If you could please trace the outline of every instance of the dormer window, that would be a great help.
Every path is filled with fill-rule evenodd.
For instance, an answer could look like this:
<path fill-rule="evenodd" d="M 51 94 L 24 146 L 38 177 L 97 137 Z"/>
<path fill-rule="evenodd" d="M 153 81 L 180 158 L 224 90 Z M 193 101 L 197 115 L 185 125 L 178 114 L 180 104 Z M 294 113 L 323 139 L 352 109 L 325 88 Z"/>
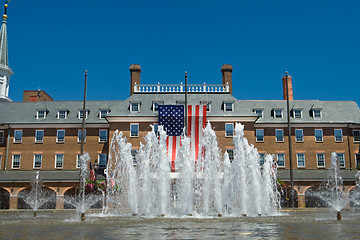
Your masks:
<path fill-rule="evenodd" d="M 296 118 L 302 118 L 302 110 L 300 109 L 293 109 L 293 117 Z"/>
<path fill-rule="evenodd" d="M 254 111 L 258 117 L 262 118 L 263 116 L 263 110 L 261 109 L 254 109 Z"/>
<path fill-rule="evenodd" d="M 322 113 L 321 109 L 313 109 L 313 118 L 322 118 Z"/>
<path fill-rule="evenodd" d="M 130 112 L 140 112 L 140 103 L 138 102 L 131 102 L 130 105 Z"/>
<path fill-rule="evenodd" d="M 227 112 L 232 112 L 234 108 L 233 106 L 233 102 L 224 102 L 224 111 Z"/>
<path fill-rule="evenodd" d="M 152 111 L 157 112 L 159 109 L 159 105 L 163 105 L 165 103 L 162 101 L 156 101 L 158 102 L 153 102 L 152 105 Z"/>
<path fill-rule="evenodd" d="M 207 112 L 211 112 L 211 101 L 202 101 L 201 100 L 200 105 L 206 105 L 206 110 Z"/>
<path fill-rule="evenodd" d="M 99 111 L 99 119 L 105 119 L 105 118 L 109 112 L 109 110 L 103 110 L 105 109 Z"/>
<path fill-rule="evenodd" d="M 37 113 L 36 119 L 46 119 L 46 110 L 38 110 Z"/>
<path fill-rule="evenodd" d="M 57 115 L 57 119 L 66 119 L 67 117 L 67 110 L 59 110 Z"/>
<path fill-rule="evenodd" d="M 80 119 L 82 119 L 84 114 L 83 115 L 83 110 L 79 110 L 78 117 Z M 85 119 L 89 118 L 88 117 L 88 115 L 89 111 L 87 109 L 85 112 Z"/>
<path fill-rule="evenodd" d="M 274 118 L 283 118 L 283 110 L 281 109 L 274 109 Z"/>

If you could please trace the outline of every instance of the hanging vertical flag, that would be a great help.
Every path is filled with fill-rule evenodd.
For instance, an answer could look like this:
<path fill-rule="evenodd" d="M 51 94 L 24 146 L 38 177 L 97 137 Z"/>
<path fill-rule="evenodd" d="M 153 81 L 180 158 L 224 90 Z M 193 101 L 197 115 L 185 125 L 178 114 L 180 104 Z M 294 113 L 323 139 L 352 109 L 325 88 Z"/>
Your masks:
<path fill-rule="evenodd" d="M 199 144 L 202 137 L 202 129 L 205 128 L 206 124 L 206 115 L 207 105 L 188 105 L 188 136 L 190 137 L 191 141 L 191 152 L 192 156 L 195 161 L 195 163 L 198 158 L 199 152 Z"/>
<path fill-rule="evenodd" d="M 91 161 L 90 163 L 90 167 L 89 178 L 90 181 L 95 181 L 95 177 L 96 179 L 95 175 L 92 165 Z"/>
<path fill-rule="evenodd" d="M 159 105 L 159 125 L 162 125 L 168 137 L 166 141 L 167 146 L 168 154 L 171 160 L 171 171 L 175 173 L 175 160 L 177 156 L 177 152 L 180 146 L 180 137 L 183 131 L 184 127 L 184 105 Z"/>

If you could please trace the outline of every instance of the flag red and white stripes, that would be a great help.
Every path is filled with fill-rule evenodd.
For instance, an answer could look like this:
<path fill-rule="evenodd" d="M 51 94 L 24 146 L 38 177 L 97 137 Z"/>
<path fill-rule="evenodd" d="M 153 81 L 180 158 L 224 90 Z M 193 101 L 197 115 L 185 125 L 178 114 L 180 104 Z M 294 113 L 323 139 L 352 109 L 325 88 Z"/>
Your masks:
<path fill-rule="evenodd" d="M 95 181 L 95 177 L 96 179 L 95 175 L 92 165 L 91 161 L 90 163 L 90 167 L 89 178 L 90 181 Z"/>

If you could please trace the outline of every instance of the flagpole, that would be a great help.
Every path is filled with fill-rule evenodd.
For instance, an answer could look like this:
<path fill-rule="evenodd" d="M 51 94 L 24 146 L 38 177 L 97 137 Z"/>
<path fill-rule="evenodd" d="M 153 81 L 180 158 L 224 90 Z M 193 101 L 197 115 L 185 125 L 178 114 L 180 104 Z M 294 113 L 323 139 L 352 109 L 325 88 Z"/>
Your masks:
<path fill-rule="evenodd" d="M 85 111 L 86 107 L 86 98 L 87 80 L 87 70 L 85 70 L 85 75 L 84 94 L 83 105 L 82 120 L 82 124 L 81 143 L 81 155 L 85 154 L 84 153 L 84 147 L 85 129 L 85 121 L 86 115 Z M 83 164 L 80 164 L 79 183 L 81 196 L 82 198 L 82 204 L 84 204 L 85 192 L 85 183 L 82 178 L 83 173 L 83 169 L 82 168 Z M 82 213 L 81 216 L 81 220 L 84 221 L 85 219 L 85 213 Z"/>
<path fill-rule="evenodd" d="M 187 113 L 188 109 L 187 94 L 187 71 L 185 71 L 185 122 L 184 120 L 185 124 L 185 135 L 188 136 L 188 129 L 187 131 L 188 127 L 187 129 L 188 125 L 188 111 Z"/>

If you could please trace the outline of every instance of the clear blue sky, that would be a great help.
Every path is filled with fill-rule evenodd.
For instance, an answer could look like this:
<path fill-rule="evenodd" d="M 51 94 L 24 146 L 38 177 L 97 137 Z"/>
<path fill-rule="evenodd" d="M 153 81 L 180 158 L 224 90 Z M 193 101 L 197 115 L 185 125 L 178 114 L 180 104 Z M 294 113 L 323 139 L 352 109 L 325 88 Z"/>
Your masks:
<path fill-rule="evenodd" d="M 140 64 L 142 68 L 141 82 L 145 84 L 166 83 L 179 83 L 184 81 L 184 71 L 188 71 L 189 83 L 221 83 L 221 64 L 233 64 L 233 95 L 239 99 L 282 99 L 282 87 L 281 78 L 286 70 L 293 76 L 294 99 L 347 100 L 360 102 L 360 81 L 359 77 L 360 57 L 360 1 L 305 0 L 301 1 L 288 0 L 206 1 L 118 1 L 114 0 L 102 1 L 85 0 L 67 1 L 51 1 L 47 0 L 29 1 L 12 0 L 9 4 L 8 19 L 9 63 L 15 74 L 11 78 L 9 97 L 16 101 L 22 101 L 22 90 L 45 90 L 56 100 L 81 100 L 83 96 L 84 69 L 88 69 L 88 100 L 125 100 L 129 95 L 129 65 Z"/>

